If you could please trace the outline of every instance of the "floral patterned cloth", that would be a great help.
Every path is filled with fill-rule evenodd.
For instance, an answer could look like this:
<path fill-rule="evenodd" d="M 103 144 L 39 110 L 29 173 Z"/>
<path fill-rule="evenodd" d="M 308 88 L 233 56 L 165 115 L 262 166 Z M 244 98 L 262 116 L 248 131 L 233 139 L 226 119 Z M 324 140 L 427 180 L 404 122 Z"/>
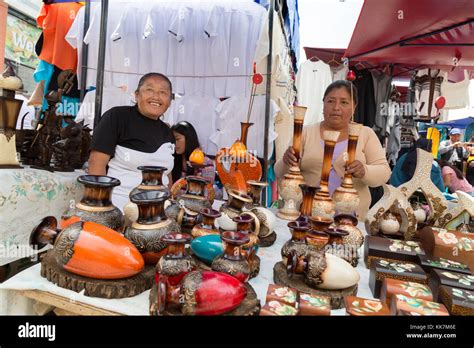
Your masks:
<path fill-rule="evenodd" d="M 27 168 L 23 169 L 5 169 L 0 171 L 0 247 L 2 251 L 0 256 L 0 266 L 25 256 L 3 251 L 10 250 L 13 245 L 22 250 L 28 249 L 29 236 L 33 228 L 46 216 L 54 216 L 59 220 L 63 212 L 70 206 L 81 199 L 83 191 L 82 186 L 76 180 L 78 176 L 84 174 L 81 170 L 70 173 L 57 172 L 53 173 L 46 171 Z"/>

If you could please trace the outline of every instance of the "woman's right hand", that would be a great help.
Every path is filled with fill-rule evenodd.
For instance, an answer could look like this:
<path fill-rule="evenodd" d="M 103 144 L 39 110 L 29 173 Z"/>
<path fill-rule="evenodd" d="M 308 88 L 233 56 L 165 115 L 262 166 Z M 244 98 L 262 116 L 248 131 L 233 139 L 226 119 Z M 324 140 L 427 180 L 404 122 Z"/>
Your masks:
<path fill-rule="evenodd" d="M 283 158 L 283 160 L 284 164 L 290 167 L 299 165 L 297 159 L 295 155 L 295 152 L 292 146 L 290 146 L 285 152 Z"/>

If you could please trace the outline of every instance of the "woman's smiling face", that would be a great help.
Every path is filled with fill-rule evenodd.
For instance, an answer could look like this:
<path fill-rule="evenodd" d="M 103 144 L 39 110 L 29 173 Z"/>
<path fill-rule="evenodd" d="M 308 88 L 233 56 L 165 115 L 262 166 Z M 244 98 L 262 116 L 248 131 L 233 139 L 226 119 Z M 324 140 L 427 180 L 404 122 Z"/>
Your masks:
<path fill-rule="evenodd" d="M 153 76 L 146 79 L 146 80 L 136 93 L 136 99 L 139 111 L 145 116 L 156 119 L 165 113 L 171 103 L 172 93 L 169 84 L 166 80 L 155 76 Z"/>
<path fill-rule="evenodd" d="M 324 120 L 327 125 L 331 128 L 336 129 L 342 129 L 347 127 L 350 122 L 352 118 L 353 110 L 355 110 L 355 106 L 353 100 L 351 96 L 345 88 L 341 87 L 342 88 L 335 88 L 329 92 L 323 100 L 324 104 L 323 112 L 324 116 Z"/>

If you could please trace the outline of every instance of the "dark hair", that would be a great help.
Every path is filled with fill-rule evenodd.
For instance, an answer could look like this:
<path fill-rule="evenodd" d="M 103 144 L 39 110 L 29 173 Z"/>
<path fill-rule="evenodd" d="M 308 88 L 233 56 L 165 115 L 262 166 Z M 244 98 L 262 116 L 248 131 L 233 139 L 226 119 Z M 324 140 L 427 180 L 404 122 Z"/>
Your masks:
<path fill-rule="evenodd" d="M 185 121 L 181 121 L 171 127 L 171 130 L 184 136 L 185 138 L 185 151 L 183 155 L 174 154 L 174 166 L 172 172 L 172 178 L 174 182 L 180 179 L 182 174 L 183 168 L 182 158 L 184 156 L 186 160 L 187 160 L 193 151 L 200 146 L 197 134 L 193 126 L 189 122 Z M 186 175 L 192 175 L 192 168 L 187 168 Z"/>
<path fill-rule="evenodd" d="M 323 101 L 326 97 L 332 90 L 337 89 L 344 88 L 347 92 L 350 96 L 351 94 L 351 89 L 352 91 L 352 96 L 354 104 L 357 104 L 358 98 L 357 88 L 352 84 L 352 82 L 344 80 L 336 80 L 327 87 L 324 94 L 323 99 Z"/>
<path fill-rule="evenodd" d="M 462 172 L 455 166 L 445 160 L 439 160 L 438 162 L 441 168 L 442 168 L 445 166 L 447 166 L 454 170 L 455 173 L 457 178 L 461 180 L 465 179 L 464 178 L 464 176 Z"/>
<path fill-rule="evenodd" d="M 431 140 L 422 138 L 417 140 L 407 153 L 406 157 L 401 169 L 405 174 L 407 181 L 412 179 L 416 169 L 417 161 L 417 154 L 416 149 L 420 148 L 421 149 L 428 152 L 431 152 L 432 144 Z"/>
<path fill-rule="evenodd" d="M 172 84 L 169 78 L 165 75 L 160 73 L 155 72 L 151 72 L 142 76 L 139 81 L 138 84 L 136 91 L 137 93 L 139 90 L 141 86 L 145 83 L 147 79 L 154 77 L 164 80 L 169 86 L 169 88 L 172 95 Z"/>

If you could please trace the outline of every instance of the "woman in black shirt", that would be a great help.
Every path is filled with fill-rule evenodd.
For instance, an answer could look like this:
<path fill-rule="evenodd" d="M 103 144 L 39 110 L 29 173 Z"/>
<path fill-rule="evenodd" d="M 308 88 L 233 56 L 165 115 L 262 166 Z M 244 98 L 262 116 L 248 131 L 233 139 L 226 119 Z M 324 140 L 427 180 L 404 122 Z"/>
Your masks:
<path fill-rule="evenodd" d="M 144 165 L 166 166 L 168 176 L 164 176 L 164 183 L 168 185 L 171 181 L 169 173 L 173 170 L 174 137 L 170 127 L 160 119 L 170 106 L 172 98 L 172 86 L 170 80 L 164 75 L 157 73 L 149 73 L 142 77 L 135 92 L 136 102 L 135 106 L 114 107 L 105 113 L 94 130 L 89 161 L 89 174 L 96 175 L 108 175 L 121 180 L 121 185 L 114 189 L 112 199 L 114 204 L 121 209 L 128 203 L 129 192 L 141 182 L 141 174 L 137 167 Z"/>

